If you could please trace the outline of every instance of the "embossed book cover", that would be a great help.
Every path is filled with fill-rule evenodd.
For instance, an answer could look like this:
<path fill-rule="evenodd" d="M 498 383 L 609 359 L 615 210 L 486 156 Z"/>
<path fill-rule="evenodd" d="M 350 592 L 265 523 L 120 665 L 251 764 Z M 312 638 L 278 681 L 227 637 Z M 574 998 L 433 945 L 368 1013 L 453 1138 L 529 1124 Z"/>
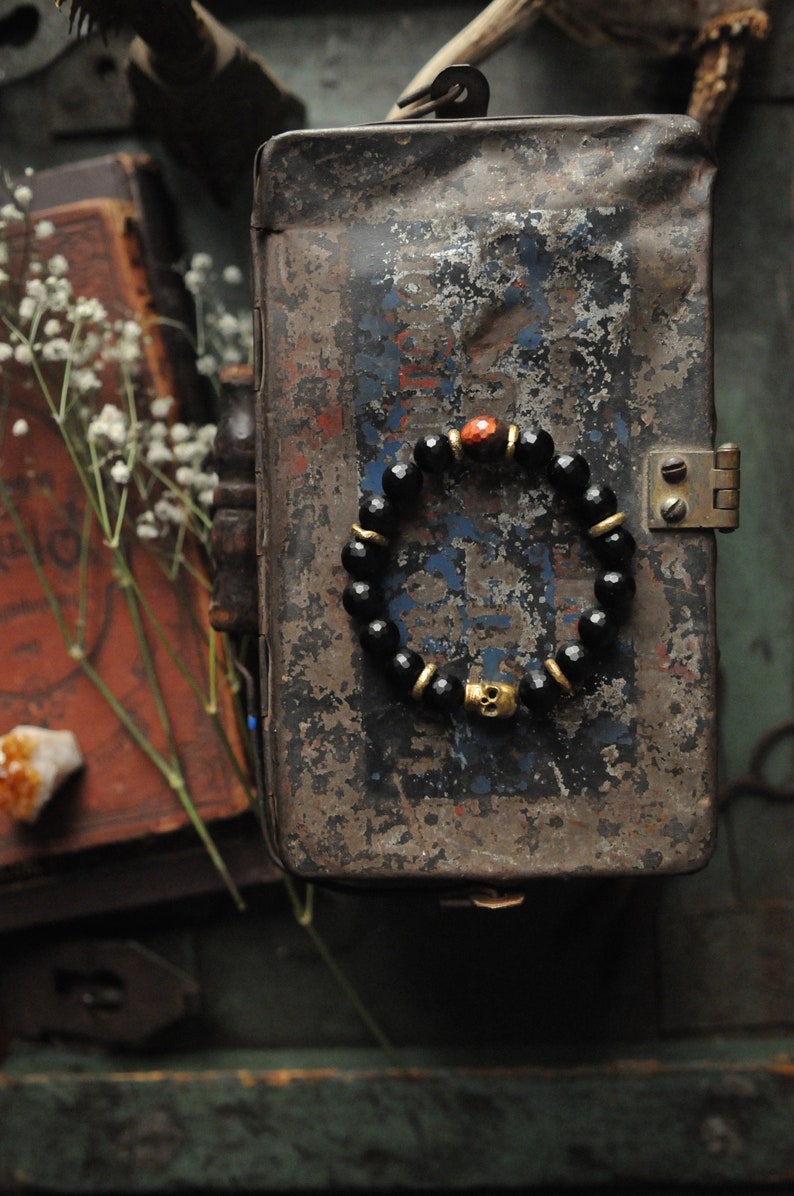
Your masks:
<path fill-rule="evenodd" d="M 71 857 L 81 860 L 86 878 L 92 869 L 86 850 L 124 844 L 140 848 L 191 822 L 172 785 L 125 729 L 60 632 L 51 608 L 55 603 L 93 671 L 112 692 L 151 748 L 182 761 L 186 782 L 204 820 L 227 819 L 247 809 L 246 794 L 208 732 L 209 721 L 199 691 L 207 688 L 208 650 L 207 591 L 191 577 L 176 583 L 140 542 L 131 551 L 135 583 L 155 614 L 162 636 L 149 623 L 143 633 L 167 713 L 160 711 L 120 575 L 95 529 L 86 537 L 86 490 L 32 374 L 5 361 L 1 476 L 18 518 L 0 504 L 0 615 L 3 627 L 3 665 L 0 680 L 0 735 L 19 724 L 70 730 L 76 735 L 85 764 L 34 821 L 16 820 L 0 809 L 0 868 L 9 886 L 16 875 L 31 883 Z M 147 222 L 161 219 L 155 173 L 149 160 L 120 156 L 45 172 L 35 180 L 36 249 L 54 270 L 61 269 L 71 294 L 100 302 L 106 325 L 134 320 L 140 329 L 139 418 L 145 419 L 153 395 L 184 402 L 182 417 L 191 420 L 183 336 L 159 325 L 157 316 L 175 314 L 166 292 L 182 285 L 164 245 L 155 245 Z M 115 366 L 109 365 L 86 393 L 97 412 L 106 404 L 119 415 L 127 409 Z M 112 871 L 100 882 L 105 902 L 141 900 L 126 875 L 124 893 L 115 891 Z M 227 734 L 240 750 L 229 697 L 223 692 L 217 701 Z M 184 679 L 182 669 L 190 670 L 200 683 L 195 693 Z M 42 589 L 31 554 L 47 581 L 51 597 Z M 50 896 L 53 917 L 68 898 Z M 177 893 L 181 882 L 176 869 L 169 891 Z M 140 197 L 146 189 L 152 193 L 146 205 Z M 31 251 L 22 242 L 13 253 Z"/>

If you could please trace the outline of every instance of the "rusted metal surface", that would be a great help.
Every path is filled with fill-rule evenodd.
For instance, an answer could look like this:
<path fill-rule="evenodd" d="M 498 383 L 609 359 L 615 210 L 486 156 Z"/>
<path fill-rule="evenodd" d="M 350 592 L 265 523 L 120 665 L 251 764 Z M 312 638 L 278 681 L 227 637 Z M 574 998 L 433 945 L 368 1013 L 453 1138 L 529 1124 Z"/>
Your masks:
<path fill-rule="evenodd" d="M 256 547 L 255 440 L 254 390 L 251 367 L 226 367 L 222 375 L 221 410 L 213 453 L 219 481 L 215 491 L 211 547 L 214 571 L 209 611 L 211 624 L 218 630 L 240 634 L 255 634 L 258 627 L 258 603 L 255 558 Z"/>
<path fill-rule="evenodd" d="M 714 165 L 696 123 L 682 116 L 459 122 L 364 128 L 276 138 L 262 153 L 254 212 L 257 302 L 261 314 L 264 367 L 261 389 L 261 586 L 264 593 L 265 741 L 273 838 L 287 867 L 307 876 L 390 881 L 475 879 L 509 885 L 535 875 L 677 872 L 703 864 L 712 847 L 714 772 L 713 542 L 709 533 L 648 530 L 644 471 L 648 452 L 670 444 L 712 449 L 709 283 L 709 204 Z M 418 438 L 482 413 L 551 431 L 558 447 L 583 450 L 596 477 L 614 487 L 637 542 L 635 608 L 608 668 L 545 724 L 526 718 L 505 727 L 435 717 L 400 699 L 364 659 L 340 599 L 346 578 L 338 561 L 362 492 L 378 491 L 383 466 L 405 458 Z M 465 675 L 510 681 L 528 659 L 543 658 L 572 633 L 575 618 L 592 600 L 593 565 L 572 521 L 544 486 L 499 469 L 470 474 L 464 482 L 429 484 L 395 547 L 389 578 L 390 609 L 417 650 Z"/>

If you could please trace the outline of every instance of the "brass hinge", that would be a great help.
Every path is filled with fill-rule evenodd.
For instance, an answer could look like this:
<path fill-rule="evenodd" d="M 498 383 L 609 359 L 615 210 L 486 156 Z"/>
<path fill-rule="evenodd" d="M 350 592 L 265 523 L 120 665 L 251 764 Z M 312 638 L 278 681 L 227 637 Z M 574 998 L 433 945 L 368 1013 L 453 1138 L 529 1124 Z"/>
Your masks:
<path fill-rule="evenodd" d="M 651 529 L 682 530 L 716 530 L 727 532 L 735 530 L 739 524 L 740 484 L 740 450 L 736 444 L 722 444 L 715 450 L 668 449 L 649 452 L 648 493 L 648 524 Z"/>

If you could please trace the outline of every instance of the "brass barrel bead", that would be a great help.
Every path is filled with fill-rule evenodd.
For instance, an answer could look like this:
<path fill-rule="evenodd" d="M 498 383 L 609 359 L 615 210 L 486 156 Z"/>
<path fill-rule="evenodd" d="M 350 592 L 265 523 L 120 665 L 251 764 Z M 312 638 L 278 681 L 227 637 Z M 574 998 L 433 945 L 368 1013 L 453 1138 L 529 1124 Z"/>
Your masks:
<path fill-rule="evenodd" d="M 505 460 L 510 461 L 514 459 L 516 445 L 520 435 L 520 430 L 516 424 L 510 424 L 508 430 L 507 445 L 505 451 Z"/>
<path fill-rule="evenodd" d="M 459 463 L 464 460 L 464 450 L 460 431 L 457 429 L 452 429 L 447 434 L 449 444 L 456 462 Z"/>
<path fill-rule="evenodd" d="M 593 539 L 599 538 L 608 534 L 616 528 L 622 525 L 626 520 L 626 516 L 625 512 L 616 512 L 616 513 L 600 521 L 588 529 L 588 536 Z"/>
<path fill-rule="evenodd" d="M 354 523 L 351 528 L 353 534 L 355 538 L 363 542 L 369 542 L 377 545 L 381 547 L 388 547 L 389 541 L 387 537 L 373 530 L 364 528 L 359 525 Z"/>
<path fill-rule="evenodd" d="M 574 691 L 573 687 L 556 662 L 552 657 L 544 661 L 544 666 L 546 670 L 553 679 L 567 695 L 572 695 Z"/>
<path fill-rule="evenodd" d="M 431 663 L 424 666 L 417 679 L 411 691 L 411 695 L 413 699 L 419 701 L 428 685 L 431 681 L 437 670 L 437 666 Z"/>

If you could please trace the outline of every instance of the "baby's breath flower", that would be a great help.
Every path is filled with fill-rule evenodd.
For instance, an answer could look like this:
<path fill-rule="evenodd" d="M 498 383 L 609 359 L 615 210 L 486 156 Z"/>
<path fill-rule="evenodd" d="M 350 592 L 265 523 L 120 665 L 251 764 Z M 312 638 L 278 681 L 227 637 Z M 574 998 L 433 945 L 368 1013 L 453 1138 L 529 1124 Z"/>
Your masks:
<path fill-rule="evenodd" d="M 92 390 L 100 389 L 101 385 L 100 380 L 94 370 L 84 367 L 84 368 L 73 370 L 70 376 L 70 386 L 80 394 L 85 394 Z"/>
<path fill-rule="evenodd" d="M 55 234 L 55 226 L 53 222 L 49 220 L 39 220 L 34 227 L 34 234 L 37 239 L 45 239 Z"/>
<path fill-rule="evenodd" d="M 195 440 L 184 440 L 173 445 L 173 455 L 176 460 L 182 463 L 193 463 L 204 455 L 201 447 Z"/>
<path fill-rule="evenodd" d="M 136 522 L 136 533 L 141 540 L 154 539 L 159 538 L 160 533 L 155 523 L 153 515 L 151 511 L 146 511 L 139 516 Z"/>
<path fill-rule="evenodd" d="M 224 268 L 222 272 L 222 278 L 225 283 L 229 285 L 239 285 L 243 279 L 242 271 L 235 265 L 229 265 Z"/>
<path fill-rule="evenodd" d="M 198 440 L 201 445 L 208 449 L 213 445 L 217 432 L 217 425 L 209 423 L 199 427 L 196 431 L 196 435 Z"/>
<path fill-rule="evenodd" d="M 9 360 L 10 358 L 14 356 L 14 350 L 11 345 L 5 342 L 0 342 L 0 362 Z"/>
<path fill-rule="evenodd" d="M 50 340 L 43 343 L 41 350 L 41 355 L 44 360 L 51 361 L 64 361 L 68 359 L 70 350 L 70 346 L 69 341 L 62 337 L 55 337 Z"/>
<path fill-rule="evenodd" d="M 202 506 L 209 507 L 212 505 L 214 497 L 214 487 L 212 488 L 208 488 L 201 491 L 197 494 L 197 500 Z"/>
<path fill-rule="evenodd" d="M 241 324 L 239 318 L 228 312 L 224 312 L 220 317 L 217 322 L 218 331 L 224 336 L 233 336 L 241 333 Z"/>
<path fill-rule="evenodd" d="M 201 291 L 205 281 L 204 276 L 195 270 L 188 270 L 184 276 L 184 283 L 187 290 L 192 294 L 196 295 Z"/>
<path fill-rule="evenodd" d="M 218 365 L 215 357 L 211 354 L 205 354 L 197 359 L 196 364 L 197 371 L 200 375 L 207 376 L 211 375 L 217 372 Z"/>
<path fill-rule="evenodd" d="M 11 223 L 24 220 L 24 214 L 12 203 L 6 203 L 0 207 L 0 220 Z"/>
<path fill-rule="evenodd" d="M 47 337 L 58 337 L 61 331 L 61 322 L 53 318 L 45 322 L 43 328 L 44 335 Z"/>
<path fill-rule="evenodd" d="M 61 277 L 67 274 L 69 269 L 69 262 L 63 254 L 55 254 L 47 261 L 47 267 L 51 275 L 57 277 Z"/>
<path fill-rule="evenodd" d="M 154 515 L 162 522 L 178 525 L 185 524 L 187 517 L 187 512 L 183 506 L 164 496 L 154 504 Z"/>
<path fill-rule="evenodd" d="M 75 303 L 73 316 L 76 319 L 88 321 L 93 321 L 98 323 L 106 319 L 107 313 L 104 307 L 97 299 L 81 297 Z"/>
<path fill-rule="evenodd" d="M 128 426 L 126 414 L 119 408 L 112 404 L 105 404 L 99 413 L 90 420 L 88 425 L 87 434 L 89 441 L 95 442 L 103 439 L 118 447 L 122 447 L 126 443 Z"/>
<path fill-rule="evenodd" d="M 25 290 L 27 296 L 38 301 L 44 301 L 47 297 L 47 288 L 44 282 L 38 278 L 27 279 Z"/>
<path fill-rule="evenodd" d="M 186 424 L 177 421 L 170 429 L 170 438 L 173 444 L 177 444 L 181 443 L 189 439 L 191 434 L 190 430 Z"/>
<path fill-rule="evenodd" d="M 33 317 L 38 306 L 37 301 L 27 294 L 20 301 L 18 310 L 19 318 L 25 322 L 29 322 Z"/>
<path fill-rule="evenodd" d="M 162 396 L 153 400 L 150 405 L 150 409 L 152 416 L 159 420 L 168 415 L 174 403 L 173 396 Z"/>
<path fill-rule="evenodd" d="M 20 364 L 27 365 L 31 363 L 33 356 L 30 346 L 24 343 L 19 343 L 14 349 L 14 359 Z"/>
<path fill-rule="evenodd" d="M 111 466 L 110 475 L 114 482 L 120 485 L 124 485 L 129 481 L 131 474 L 130 469 L 125 462 L 118 460 Z"/>
<path fill-rule="evenodd" d="M 22 437 L 28 434 L 29 430 L 29 423 L 23 418 L 19 418 L 12 424 L 12 435 L 16 437 Z"/>
<path fill-rule="evenodd" d="M 190 268 L 198 273 L 206 275 L 212 269 L 213 261 L 211 255 L 205 252 L 198 252 L 191 257 Z"/>
<path fill-rule="evenodd" d="M 30 204 L 33 198 L 33 192 L 31 188 L 25 184 L 21 184 L 14 189 L 13 197 L 17 204 L 22 208 L 27 208 Z"/>
<path fill-rule="evenodd" d="M 167 445 L 162 440 L 153 440 L 147 447 L 145 456 L 148 463 L 152 465 L 158 465 L 167 463 L 173 460 L 173 455 Z"/>
<path fill-rule="evenodd" d="M 185 465 L 180 465 L 175 472 L 175 480 L 179 486 L 187 489 L 193 485 L 196 476 L 196 472 L 191 466 Z"/>

